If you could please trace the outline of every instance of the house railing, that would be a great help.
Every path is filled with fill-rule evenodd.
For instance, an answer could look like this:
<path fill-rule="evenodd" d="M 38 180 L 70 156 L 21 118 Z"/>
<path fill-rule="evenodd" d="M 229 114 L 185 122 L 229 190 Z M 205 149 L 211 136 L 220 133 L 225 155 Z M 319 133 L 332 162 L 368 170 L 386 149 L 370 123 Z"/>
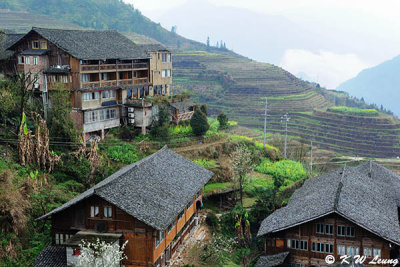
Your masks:
<path fill-rule="evenodd" d="M 190 120 L 192 117 L 194 113 L 194 111 L 190 111 L 188 112 L 187 112 L 179 114 L 175 115 L 177 114 L 172 115 L 172 121 L 177 124 L 181 121 Z"/>
<path fill-rule="evenodd" d="M 141 84 L 145 84 L 149 82 L 148 78 L 146 77 L 142 78 L 125 79 L 121 80 L 106 80 L 90 82 L 82 82 L 82 88 L 92 88 L 109 86 L 128 85 Z"/>
<path fill-rule="evenodd" d="M 149 65 L 145 62 L 141 62 L 143 63 L 128 63 L 108 64 L 104 64 L 84 65 L 80 65 L 80 71 L 83 72 L 111 71 L 113 70 L 117 71 L 118 70 L 124 70 L 143 69 L 147 69 Z"/>

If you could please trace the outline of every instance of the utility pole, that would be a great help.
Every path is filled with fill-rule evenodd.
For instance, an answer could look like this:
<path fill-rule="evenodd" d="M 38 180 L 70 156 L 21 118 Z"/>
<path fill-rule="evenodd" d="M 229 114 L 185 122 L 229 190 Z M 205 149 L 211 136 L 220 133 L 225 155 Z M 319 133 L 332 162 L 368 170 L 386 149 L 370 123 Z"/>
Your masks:
<path fill-rule="evenodd" d="M 287 113 L 282 117 L 280 118 L 285 121 L 285 132 L 284 149 L 284 157 L 286 160 L 287 156 L 287 137 L 288 127 L 288 123 L 290 119 L 290 117 L 288 117 L 288 113 Z"/>
<path fill-rule="evenodd" d="M 265 149 L 266 143 L 266 132 L 267 116 L 268 116 L 267 113 L 267 98 L 266 96 L 265 103 L 265 108 L 264 123 L 264 135 L 263 146 Z"/>
<path fill-rule="evenodd" d="M 310 156 L 310 172 L 312 175 L 313 169 L 313 141 L 311 141 L 311 145 Z"/>

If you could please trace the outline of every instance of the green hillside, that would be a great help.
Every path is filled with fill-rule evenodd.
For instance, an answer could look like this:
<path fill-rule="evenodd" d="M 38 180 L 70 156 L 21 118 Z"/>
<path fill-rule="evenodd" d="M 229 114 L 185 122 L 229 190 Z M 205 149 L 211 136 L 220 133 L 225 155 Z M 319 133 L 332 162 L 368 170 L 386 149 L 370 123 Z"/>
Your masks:
<path fill-rule="evenodd" d="M 42 15 L 33 14 L 25 12 L 13 12 L 2 10 L 0 10 L 0 29 L 6 29 L 14 31 L 17 33 L 25 33 L 33 27 L 31 26 L 42 27 L 58 28 L 73 29 L 83 29 L 79 26 Z"/>
<path fill-rule="evenodd" d="M 346 115 L 323 111 L 328 107 L 336 105 L 369 108 L 364 103 L 340 92 L 332 92 L 303 81 L 286 71 L 274 65 L 257 62 L 229 51 L 212 47 L 187 39 L 169 31 L 145 17 L 131 6 L 117 0 L 51 1 L 18 0 L 14 1 L 1 1 L 0 7 L 18 11 L 29 10 L 85 27 L 100 29 L 118 29 L 136 43 L 162 42 L 174 51 L 173 92 L 188 90 L 194 93 L 194 98 L 209 105 L 211 113 L 226 112 L 230 118 L 248 127 L 262 129 L 265 97 L 268 97 L 269 106 L 268 131 L 278 133 L 284 133 L 280 118 L 285 112 L 290 114 L 289 131 L 290 135 L 303 138 L 307 142 L 313 140 L 322 147 L 335 151 L 356 155 L 372 157 L 391 157 L 400 155 L 400 131 L 399 122 L 392 117 L 383 115 L 369 119 L 365 117 L 360 118 L 353 114 Z M 8 16 L 1 16 L 0 28 L 9 25 L 16 25 L 13 14 L 20 13 L 9 12 Z M 48 26 L 57 25 L 50 18 L 43 16 L 43 23 L 39 26 Z M 36 26 L 41 21 L 26 20 L 23 27 Z"/>

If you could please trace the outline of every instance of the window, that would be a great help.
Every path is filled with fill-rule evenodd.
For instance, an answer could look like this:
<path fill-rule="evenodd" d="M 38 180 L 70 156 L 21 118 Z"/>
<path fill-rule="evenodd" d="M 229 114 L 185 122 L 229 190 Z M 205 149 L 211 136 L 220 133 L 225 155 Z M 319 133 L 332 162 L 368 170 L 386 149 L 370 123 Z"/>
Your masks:
<path fill-rule="evenodd" d="M 35 56 L 33 58 L 33 65 L 38 65 L 38 58 L 39 57 Z"/>
<path fill-rule="evenodd" d="M 64 244 L 64 243 L 72 236 L 68 234 L 56 233 L 55 236 L 55 244 L 60 245 Z"/>
<path fill-rule="evenodd" d="M 320 223 L 317 223 L 316 226 L 316 233 L 318 233 L 323 234 L 324 232 L 324 225 Z"/>
<path fill-rule="evenodd" d="M 108 206 L 105 206 L 104 209 L 104 218 L 112 218 L 112 207 Z"/>
<path fill-rule="evenodd" d="M 178 220 L 179 220 L 183 217 L 184 213 L 184 211 L 182 211 L 178 216 Z"/>
<path fill-rule="evenodd" d="M 108 80 L 108 74 L 106 73 L 101 73 L 101 80 Z"/>
<path fill-rule="evenodd" d="M 372 249 L 367 247 L 364 247 L 363 256 L 371 258 L 372 256 Z"/>
<path fill-rule="evenodd" d="M 169 225 L 168 228 L 168 233 L 173 229 L 175 225 L 175 221 Z"/>
<path fill-rule="evenodd" d="M 90 82 L 90 75 L 88 74 L 81 74 L 81 82 Z"/>
<path fill-rule="evenodd" d="M 166 59 L 167 57 L 165 53 L 162 53 L 162 62 L 166 62 L 168 60 Z"/>
<path fill-rule="evenodd" d="M 374 257 L 378 256 L 380 259 L 381 255 L 381 249 L 374 248 L 373 251 L 373 255 Z"/>
<path fill-rule="evenodd" d="M 308 250 L 308 241 L 302 240 L 288 239 L 287 244 L 288 248 L 303 250 Z"/>
<path fill-rule="evenodd" d="M 160 231 L 157 233 L 159 233 L 157 237 L 156 238 L 156 247 L 158 247 L 158 246 L 164 238 L 164 231 Z"/>
<path fill-rule="evenodd" d="M 86 91 L 83 95 L 84 102 L 85 101 L 90 101 L 91 99 L 91 93 L 87 92 Z"/>
<path fill-rule="evenodd" d="M 95 91 L 97 92 L 92 92 L 92 99 L 95 100 L 99 99 L 99 92 Z"/>
<path fill-rule="evenodd" d="M 162 78 L 167 77 L 167 70 L 162 70 Z"/>
<path fill-rule="evenodd" d="M 340 236 L 345 236 L 354 237 L 355 235 L 355 231 L 353 226 L 344 226 L 338 225 L 337 228 L 337 235 Z"/>
<path fill-rule="evenodd" d="M 99 207 L 97 206 L 91 206 L 90 209 L 90 217 L 98 217 L 99 215 Z"/>
<path fill-rule="evenodd" d="M 39 41 L 32 41 L 32 49 L 40 49 L 40 45 Z"/>
<path fill-rule="evenodd" d="M 316 233 L 321 234 L 333 235 L 333 225 L 331 224 L 327 224 L 317 223 L 316 226 Z"/>
<path fill-rule="evenodd" d="M 24 57 L 22 56 L 18 56 L 18 64 L 24 64 Z"/>
<path fill-rule="evenodd" d="M 167 54 L 167 62 L 171 62 L 171 54 Z"/>
<path fill-rule="evenodd" d="M 316 252 L 325 253 L 333 253 L 333 246 L 332 244 L 316 242 L 312 242 L 312 251 Z"/>
<path fill-rule="evenodd" d="M 325 234 L 329 235 L 333 235 L 333 225 L 331 224 L 326 224 L 325 227 Z"/>
<path fill-rule="evenodd" d="M 171 69 L 168 69 L 167 72 L 167 77 L 171 77 Z"/>
<path fill-rule="evenodd" d="M 47 41 L 40 41 L 40 49 L 47 49 Z"/>
<path fill-rule="evenodd" d="M 133 77 L 136 78 L 137 76 L 137 71 L 133 71 Z"/>
<path fill-rule="evenodd" d="M 102 98 L 109 98 L 109 91 L 102 91 Z"/>
<path fill-rule="evenodd" d="M 342 245 L 337 245 L 337 251 L 338 255 L 346 255 L 346 246 Z"/>
<path fill-rule="evenodd" d="M 115 91 L 114 90 L 110 90 L 109 93 L 109 97 L 111 98 L 115 97 Z"/>
<path fill-rule="evenodd" d="M 347 253 L 345 253 L 349 256 L 352 256 L 359 255 L 359 247 L 349 246 L 348 246 L 346 250 Z"/>
<path fill-rule="evenodd" d="M 27 56 L 25 58 L 25 64 L 29 65 L 30 63 L 30 58 L 31 57 Z"/>

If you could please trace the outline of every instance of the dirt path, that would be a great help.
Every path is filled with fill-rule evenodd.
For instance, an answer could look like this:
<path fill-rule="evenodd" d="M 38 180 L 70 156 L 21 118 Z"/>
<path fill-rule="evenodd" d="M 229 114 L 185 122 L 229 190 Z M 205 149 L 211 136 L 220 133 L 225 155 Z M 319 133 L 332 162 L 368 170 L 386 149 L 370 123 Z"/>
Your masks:
<path fill-rule="evenodd" d="M 175 148 L 173 150 L 178 153 L 181 152 L 186 152 L 188 151 L 202 149 L 219 144 L 225 143 L 227 140 L 227 138 L 225 138 L 214 142 L 208 143 L 198 144 L 185 147 Z"/>

